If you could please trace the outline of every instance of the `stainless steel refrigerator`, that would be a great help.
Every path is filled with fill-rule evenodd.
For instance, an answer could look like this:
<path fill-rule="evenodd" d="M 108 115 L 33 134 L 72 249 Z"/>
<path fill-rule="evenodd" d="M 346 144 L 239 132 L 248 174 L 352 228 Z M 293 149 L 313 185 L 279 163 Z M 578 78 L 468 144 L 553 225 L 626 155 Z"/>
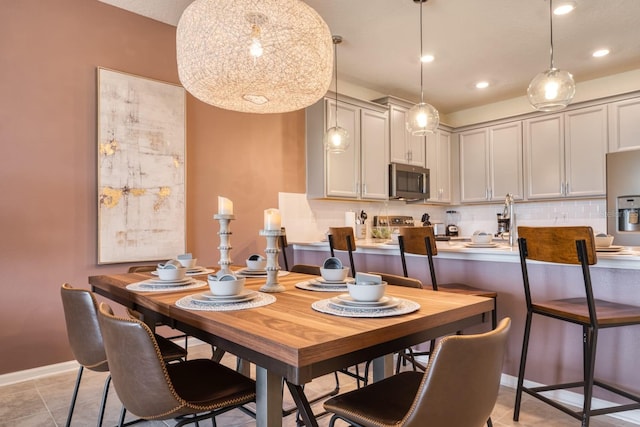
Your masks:
<path fill-rule="evenodd" d="M 640 150 L 607 153 L 606 157 L 607 189 L 607 233 L 614 237 L 613 245 L 640 246 Z"/>

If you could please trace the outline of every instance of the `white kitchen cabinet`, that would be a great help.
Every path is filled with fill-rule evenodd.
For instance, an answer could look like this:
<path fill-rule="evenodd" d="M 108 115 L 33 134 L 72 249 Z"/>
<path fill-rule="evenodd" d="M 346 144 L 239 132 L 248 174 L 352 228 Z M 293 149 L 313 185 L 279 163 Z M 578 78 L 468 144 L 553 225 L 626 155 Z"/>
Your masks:
<path fill-rule="evenodd" d="M 335 99 L 326 98 L 307 108 L 306 113 L 307 181 L 307 197 L 316 198 L 367 199 L 376 200 L 386 200 L 388 196 L 389 133 L 387 112 L 385 107 L 341 96 L 338 103 L 338 125 L 346 129 L 350 137 L 350 146 L 345 152 L 337 154 L 326 151 L 323 145 L 324 134 L 328 128 L 335 126 Z"/>
<path fill-rule="evenodd" d="M 640 97 L 610 103 L 608 106 L 609 130 L 608 129 L 609 141 L 608 148 L 610 152 L 620 151 L 640 148 Z"/>
<path fill-rule="evenodd" d="M 389 110 L 389 126 L 390 162 L 393 162 L 418 166 L 425 167 L 425 136 L 413 136 L 406 128 L 406 121 L 408 112 L 412 105 L 408 102 L 394 97 L 386 97 L 373 101 L 388 106 Z"/>
<path fill-rule="evenodd" d="M 524 121 L 524 135 L 526 166 L 526 195 L 528 199 L 570 197 L 601 196 L 606 192 L 605 157 L 607 146 L 607 107 L 602 105 L 570 111 L 564 113 L 542 116 Z"/>
<path fill-rule="evenodd" d="M 461 202 L 468 202 L 503 201 L 508 192 L 520 199 L 523 197 L 522 150 L 522 136 L 521 121 L 504 124 L 464 131 L 459 134 L 460 160 Z"/>
<path fill-rule="evenodd" d="M 435 133 L 426 135 L 426 166 L 430 171 L 430 195 L 429 202 L 451 203 L 451 133 L 445 130 L 438 129 Z"/>

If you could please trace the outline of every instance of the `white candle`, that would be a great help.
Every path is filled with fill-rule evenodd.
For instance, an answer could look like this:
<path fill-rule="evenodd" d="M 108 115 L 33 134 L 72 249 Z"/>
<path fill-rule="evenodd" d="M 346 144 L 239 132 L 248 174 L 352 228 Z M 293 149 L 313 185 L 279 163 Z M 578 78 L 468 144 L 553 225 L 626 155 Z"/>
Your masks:
<path fill-rule="evenodd" d="M 218 214 L 223 215 L 233 215 L 233 203 L 227 198 L 218 196 Z"/>
<path fill-rule="evenodd" d="M 281 218 L 280 213 L 278 209 L 268 209 L 264 211 L 264 230 L 281 230 Z"/>

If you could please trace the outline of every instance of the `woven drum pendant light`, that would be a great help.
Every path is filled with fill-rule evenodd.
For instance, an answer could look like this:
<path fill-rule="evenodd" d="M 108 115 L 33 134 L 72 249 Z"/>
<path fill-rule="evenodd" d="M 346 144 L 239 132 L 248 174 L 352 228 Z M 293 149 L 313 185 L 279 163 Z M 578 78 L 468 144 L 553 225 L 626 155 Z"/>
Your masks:
<path fill-rule="evenodd" d="M 550 34 L 550 69 L 540 73 L 531 81 L 527 90 L 527 95 L 530 103 L 535 110 L 548 112 L 561 110 L 566 107 L 571 101 L 575 94 L 575 83 L 572 75 L 567 71 L 560 70 L 554 67 L 553 46 L 553 9 L 552 0 L 549 0 Z"/>
<path fill-rule="evenodd" d="M 412 135 L 419 136 L 423 136 L 435 132 L 439 124 L 439 114 L 436 108 L 424 101 L 423 72 L 423 62 L 420 60 L 420 80 L 421 98 L 420 102 L 412 107 L 408 112 L 406 124 L 407 129 Z M 422 13 L 423 3 L 428 0 L 412 0 L 420 5 L 420 59 L 424 56 L 423 47 L 423 11 Z"/>
<path fill-rule="evenodd" d="M 300 0 L 196 0 L 187 7 L 179 21 L 176 34 L 177 59 L 179 78 L 186 90 L 203 102 L 225 109 L 243 112 L 260 113 L 279 113 L 299 110 L 312 104 L 325 95 L 330 85 L 332 77 L 332 36 L 326 23 L 313 9 Z"/>

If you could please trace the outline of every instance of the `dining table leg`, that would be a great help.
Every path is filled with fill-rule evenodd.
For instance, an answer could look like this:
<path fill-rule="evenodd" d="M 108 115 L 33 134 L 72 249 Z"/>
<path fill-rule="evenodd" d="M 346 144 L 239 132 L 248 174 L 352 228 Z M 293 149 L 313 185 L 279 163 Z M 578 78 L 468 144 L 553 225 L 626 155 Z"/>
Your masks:
<path fill-rule="evenodd" d="M 393 354 L 389 354 L 373 359 L 373 382 L 379 381 L 389 376 L 393 375 Z"/>
<path fill-rule="evenodd" d="M 282 427 L 282 408 L 283 378 L 264 368 L 256 365 L 256 427 Z"/>

